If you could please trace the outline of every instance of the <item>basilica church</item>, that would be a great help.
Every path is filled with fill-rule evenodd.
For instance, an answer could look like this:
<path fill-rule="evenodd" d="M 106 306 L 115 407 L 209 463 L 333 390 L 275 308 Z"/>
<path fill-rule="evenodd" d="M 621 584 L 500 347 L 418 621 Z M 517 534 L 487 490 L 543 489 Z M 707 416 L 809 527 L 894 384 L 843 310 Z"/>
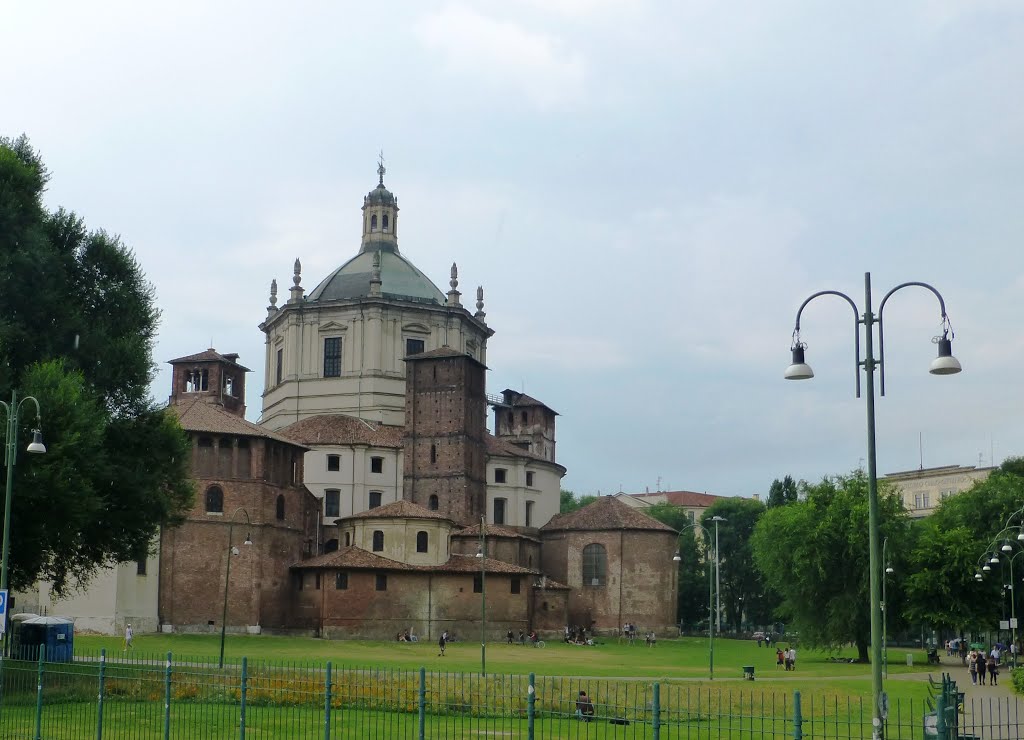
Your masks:
<path fill-rule="evenodd" d="M 560 483 L 567 470 L 556 459 L 556 412 L 542 401 L 508 388 L 494 395 L 486 390 L 487 348 L 495 332 L 486 319 L 483 287 L 465 304 L 454 263 L 444 293 L 398 249 L 399 208 L 379 166 L 377 185 L 362 199 L 361 240 L 354 256 L 307 290 L 298 258 L 285 296 L 273 280 L 266 315 L 259 327 L 266 339 L 260 422 L 246 421 L 246 369 L 236 355 L 211 349 L 174 359 L 169 407 L 192 440 L 196 503 L 183 525 L 162 531 L 153 573 L 139 565 L 143 597 L 129 600 L 135 613 L 114 615 L 115 630 L 126 621 L 164 631 L 296 632 L 327 637 L 390 638 L 406 630 L 430 640 L 442 633 L 479 634 L 482 607 L 489 636 L 500 638 L 508 629 L 554 633 L 569 624 L 610 632 L 627 621 L 663 633 L 674 625 L 676 604 L 675 531 L 612 496 L 579 510 L 560 516 Z"/>

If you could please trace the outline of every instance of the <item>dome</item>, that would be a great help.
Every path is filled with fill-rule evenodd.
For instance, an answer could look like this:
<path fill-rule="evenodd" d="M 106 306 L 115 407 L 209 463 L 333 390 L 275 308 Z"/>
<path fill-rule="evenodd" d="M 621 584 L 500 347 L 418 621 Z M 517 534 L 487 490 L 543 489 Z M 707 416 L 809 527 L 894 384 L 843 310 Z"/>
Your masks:
<path fill-rule="evenodd" d="M 307 301 L 321 301 L 363 298 L 370 296 L 370 284 L 375 253 L 380 255 L 381 293 L 382 297 L 443 305 L 446 301 L 445 296 L 431 281 L 401 254 L 386 248 L 363 250 L 331 274 L 308 294 Z M 388 190 L 382 191 L 390 196 Z"/>
<path fill-rule="evenodd" d="M 396 205 L 396 200 L 393 194 L 381 183 L 364 197 L 364 206 L 377 205 L 383 205 L 392 206 Z"/>

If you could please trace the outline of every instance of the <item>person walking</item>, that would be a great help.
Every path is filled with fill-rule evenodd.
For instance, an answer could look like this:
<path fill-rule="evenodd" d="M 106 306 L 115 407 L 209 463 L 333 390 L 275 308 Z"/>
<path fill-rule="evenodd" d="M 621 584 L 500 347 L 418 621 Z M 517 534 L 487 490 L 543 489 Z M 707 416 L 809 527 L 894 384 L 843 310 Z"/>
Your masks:
<path fill-rule="evenodd" d="M 986 685 L 986 677 L 987 665 L 985 652 L 983 648 L 977 655 L 976 660 L 979 684 L 983 686 Z"/>
<path fill-rule="evenodd" d="M 440 637 L 438 642 L 439 650 L 438 657 L 441 657 L 445 655 L 445 650 L 448 639 L 448 635 L 447 631 L 443 631 Z"/>
<path fill-rule="evenodd" d="M 990 654 L 987 659 L 987 670 L 990 680 L 990 686 L 998 686 L 998 678 L 999 668 L 997 660 L 994 654 L 997 650 L 992 650 L 993 654 Z"/>
<path fill-rule="evenodd" d="M 977 655 L 976 651 L 972 650 L 967 655 L 967 664 L 971 679 L 972 685 L 977 685 L 978 681 L 977 668 Z"/>
<path fill-rule="evenodd" d="M 125 631 L 124 640 L 124 651 L 126 652 L 133 647 L 133 630 L 130 622 L 126 627 Z"/>

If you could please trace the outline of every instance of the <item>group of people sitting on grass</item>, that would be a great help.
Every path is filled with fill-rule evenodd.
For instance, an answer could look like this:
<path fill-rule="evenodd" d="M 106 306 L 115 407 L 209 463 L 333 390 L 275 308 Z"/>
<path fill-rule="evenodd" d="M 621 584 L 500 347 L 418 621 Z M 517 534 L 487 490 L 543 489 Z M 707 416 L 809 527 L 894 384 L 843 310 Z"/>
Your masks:
<path fill-rule="evenodd" d="M 595 645 L 591 634 L 588 638 L 587 629 L 582 626 L 573 627 L 567 624 L 564 629 L 564 642 L 568 644 L 585 645 Z"/>
<path fill-rule="evenodd" d="M 411 630 L 407 629 L 403 632 L 399 632 L 396 636 L 396 641 L 401 642 L 418 642 L 418 638 L 414 635 L 409 631 Z"/>

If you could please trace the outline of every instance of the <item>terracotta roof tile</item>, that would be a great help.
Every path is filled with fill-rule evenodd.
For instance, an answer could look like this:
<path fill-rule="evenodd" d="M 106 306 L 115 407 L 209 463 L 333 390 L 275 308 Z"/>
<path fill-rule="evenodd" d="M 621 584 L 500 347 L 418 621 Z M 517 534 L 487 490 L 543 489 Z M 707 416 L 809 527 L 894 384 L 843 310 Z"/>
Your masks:
<path fill-rule="evenodd" d="M 332 445 L 361 444 L 383 448 L 401 448 L 404 427 L 396 425 L 387 425 L 365 421 L 351 416 L 336 414 L 334 415 L 318 415 L 301 420 L 282 429 L 281 433 L 307 445 Z"/>
<path fill-rule="evenodd" d="M 345 517 L 342 521 L 350 519 L 385 518 L 407 518 L 432 519 L 453 521 L 436 511 L 432 511 L 418 504 L 403 499 L 382 506 L 370 509 Z"/>
<path fill-rule="evenodd" d="M 537 406 L 545 408 L 551 411 L 557 415 L 559 415 L 556 411 L 546 404 L 524 393 L 508 389 L 506 389 L 501 393 L 507 404 L 513 407 L 526 407 Z"/>
<path fill-rule="evenodd" d="M 707 508 L 723 498 L 722 496 L 690 491 L 666 491 L 653 493 L 619 494 L 615 495 L 627 496 L 646 504 L 653 504 L 663 500 L 667 503 L 678 506 L 697 508 Z"/>
<path fill-rule="evenodd" d="M 320 569 L 329 568 L 362 570 L 394 570 L 412 572 L 478 573 L 482 569 L 487 573 L 497 573 L 515 575 L 537 575 L 536 571 L 491 558 L 480 559 L 473 556 L 453 554 L 446 563 L 437 566 L 427 565 L 411 565 L 383 557 L 354 546 L 350 546 L 293 564 L 293 569 Z"/>
<path fill-rule="evenodd" d="M 204 402 L 199 397 L 189 401 L 171 405 L 167 408 L 177 415 L 182 426 L 187 432 L 230 434 L 271 439 L 303 449 L 309 449 L 294 439 L 282 435 L 250 422 L 241 417 L 227 411 L 220 406 Z"/>
<path fill-rule="evenodd" d="M 557 515 L 541 528 L 542 531 L 573 530 L 601 531 L 626 529 L 635 530 L 650 530 L 676 533 L 673 529 L 612 496 L 602 496 L 593 502 L 573 512 Z"/>
<path fill-rule="evenodd" d="M 538 589 L 572 591 L 571 587 L 567 585 L 550 578 L 543 578 L 533 583 L 533 588 Z"/>
<path fill-rule="evenodd" d="M 248 368 L 242 366 L 237 362 L 238 354 L 235 353 L 223 354 L 218 353 L 215 349 L 211 348 L 203 352 L 166 361 L 170 364 L 181 364 L 195 362 L 219 361 L 234 365 L 247 372 L 253 372 Z"/>
<path fill-rule="evenodd" d="M 512 530 L 497 525 L 487 524 L 485 532 L 487 537 L 504 538 L 519 538 L 539 542 L 537 538 Z M 452 533 L 451 537 L 466 537 L 479 538 L 480 534 L 480 525 L 473 525 L 459 530 Z"/>

